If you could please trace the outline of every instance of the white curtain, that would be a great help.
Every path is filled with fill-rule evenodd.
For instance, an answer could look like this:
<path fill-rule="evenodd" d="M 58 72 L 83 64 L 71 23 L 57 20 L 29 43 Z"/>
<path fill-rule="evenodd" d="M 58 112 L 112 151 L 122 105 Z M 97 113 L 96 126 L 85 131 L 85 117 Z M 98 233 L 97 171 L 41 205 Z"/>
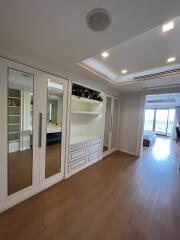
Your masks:
<path fill-rule="evenodd" d="M 180 126 L 180 106 L 177 106 L 176 109 L 176 118 L 179 128 Z"/>
<path fill-rule="evenodd" d="M 176 108 L 174 120 L 173 129 L 171 139 L 175 140 L 176 138 L 176 126 L 178 125 L 180 128 L 180 106 L 177 106 Z"/>

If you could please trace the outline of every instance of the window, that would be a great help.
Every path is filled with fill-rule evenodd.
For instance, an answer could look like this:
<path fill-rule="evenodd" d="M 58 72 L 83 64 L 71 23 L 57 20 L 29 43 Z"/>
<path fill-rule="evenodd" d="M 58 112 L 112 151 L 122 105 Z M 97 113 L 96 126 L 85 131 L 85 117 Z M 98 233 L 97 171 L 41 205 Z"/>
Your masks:
<path fill-rule="evenodd" d="M 171 136 L 173 129 L 174 119 L 175 113 L 175 109 L 146 109 L 145 111 L 145 115 L 144 130 L 147 130 L 154 131 L 158 134 L 169 136 Z"/>
<path fill-rule="evenodd" d="M 154 114 L 155 110 L 153 109 L 146 109 L 145 112 L 145 117 L 144 130 L 148 130 L 152 131 L 153 129 L 154 118 Z"/>

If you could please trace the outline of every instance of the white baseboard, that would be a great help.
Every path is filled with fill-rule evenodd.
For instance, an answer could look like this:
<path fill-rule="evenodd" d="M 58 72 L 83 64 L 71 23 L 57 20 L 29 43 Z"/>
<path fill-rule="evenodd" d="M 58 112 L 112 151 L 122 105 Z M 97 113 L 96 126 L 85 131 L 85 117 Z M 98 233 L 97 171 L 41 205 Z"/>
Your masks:
<path fill-rule="evenodd" d="M 119 148 L 119 151 L 122 152 L 132 155 L 138 157 L 136 153 L 134 152 L 129 151 L 121 148 Z"/>

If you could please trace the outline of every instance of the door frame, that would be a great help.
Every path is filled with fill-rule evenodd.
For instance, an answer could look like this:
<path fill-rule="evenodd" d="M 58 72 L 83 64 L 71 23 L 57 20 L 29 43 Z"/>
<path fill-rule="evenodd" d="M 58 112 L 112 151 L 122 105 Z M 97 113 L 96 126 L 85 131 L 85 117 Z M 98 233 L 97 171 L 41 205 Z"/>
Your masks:
<path fill-rule="evenodd" d="M 139 112 L 138 117 L 139 115 L 138 127 L 137 136 L 136 149 L 136 153 L 133 155 L 140 157 L 142 152 L 143 135 L 144 133 L 144 121 L 145 103 L 145 99 L 147 95 L 165 94 L 172 93 L 180 93 L 180 88 L 179 86 L 175 88 L 170 88 L 166 89 L 162 88 L 163 89 L 146 90 L 146 91 L 140 93 L 140 101 Z"/>
<path fill-rule="evenodd" d="M 63 119 L 63 125 L 65 126 L 62 138 L 64 139 L 64 149 L 62 154 L 64 157 L 62 164 L 63 173 L 57 174 L 46 179 L 43 179 L 43 175 L 42 172 L 44 168 L 45 164 L 45 159 L 42 161 L 40 160 L 42 156 L 42 149 L 40 154 L 38 147 L 38 113 L 42 111 L 42 100 L 41 98 L 43 93 L 42 89 L 42 85 L 47 86 L 46 84 L 42 84 L 42 81 L 49 78 L 58 80 L 59 79 L 63 80 L 66 92 L 66 94 L 64 90 L 66 100 L 68 93 L 68 84 L 69 80 L 53 75 L 17 62 L 0 57 L 0 103 L 3 105 L 0 109 L 0 117 L 1 115 L 0 127 L 1 135 L 3 140 L 0 146 L 0 213 L 11 207 L 17 204 L 51 186 L 60 181 L 64 178 L 65 161 L 66 157 L 65 151 L 66 147 L 66 137 L 67 127 L 66 123 L 67 113 L 67 101 L 63 103 L 63 110 L 64 114 Z M 33 152 L 32 175 L 32 185 L 17 192 L 10 195 L 8 195 L 8 129 L 7 125 L 8 121 L 8 111 L 7 109 L 8 103 L 7 99 L 8 95 L 8 68 L 11 68 L 20 71 L 28 73 L 33 75 L 33 95 L 34 99 L 33 110 Z M 42 140 L 46 139 L 45 138 L 44 133 L 46 131 L 42 131 Z M 44 112 L 47 112 L 46 104 L 44 104 Z M 45 121 L 44 119 L 43 125 Z M 47 103 L 47 97 L 46 100 Z"/>

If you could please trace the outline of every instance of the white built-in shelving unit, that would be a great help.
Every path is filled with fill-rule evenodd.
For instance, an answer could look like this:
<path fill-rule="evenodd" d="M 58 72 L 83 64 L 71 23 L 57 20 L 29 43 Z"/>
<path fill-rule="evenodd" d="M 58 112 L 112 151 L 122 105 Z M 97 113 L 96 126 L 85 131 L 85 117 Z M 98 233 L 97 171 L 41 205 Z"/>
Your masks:
<path fill-rule="evenodd" d="M 101 157 L 101 150 L 103 118 L 103 102 L 99 100 L 92 99 L 85 97 L 80 97 L 73 95 L 71 97 L 71 104 L 70 127 L 70 146 L 68 162 L 68 176 L 69 176 L 77 172 L 99 160 Z M 92 90 L 88 88 L 89 92 Z M 99 95 L 103 93 L 98 92 Z"/>
<path fill-rule="evenodd" d="M 21 91 L 16 89 L 9 89 L 8 96 L 8 136 L 9 146 L 9 150 L 12 151 L 15 149 L 19 149 L 20 147 L 21 129 Z"/>

